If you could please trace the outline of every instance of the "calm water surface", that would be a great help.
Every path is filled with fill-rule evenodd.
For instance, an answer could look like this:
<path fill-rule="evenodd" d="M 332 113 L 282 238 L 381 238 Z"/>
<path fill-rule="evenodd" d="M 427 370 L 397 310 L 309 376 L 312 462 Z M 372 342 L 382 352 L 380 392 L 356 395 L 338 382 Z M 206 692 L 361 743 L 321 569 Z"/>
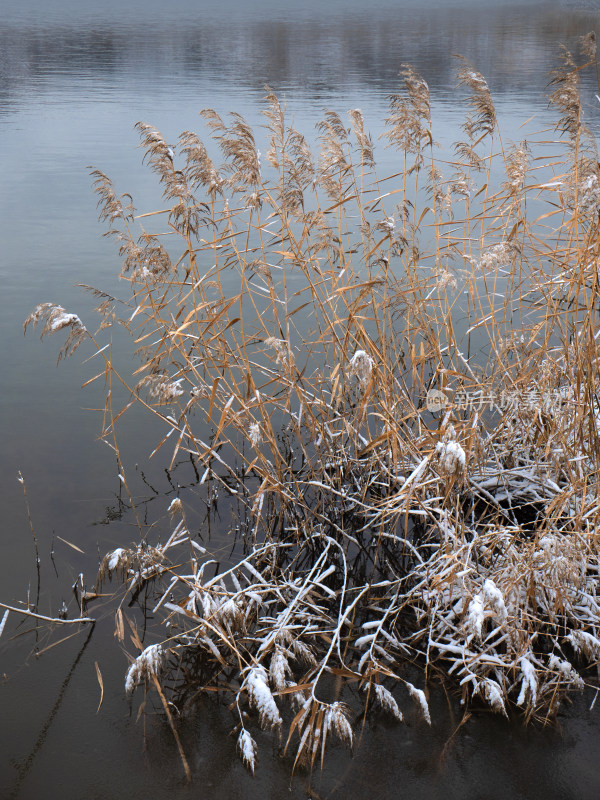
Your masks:
<path fill-rule="evenodd" d="M 22 321 L 37 303 L 51 299 L 89 319 L 93 301 L 75 285 L 82 282 L 118 293 L 118 259 L 97 222 L 87 166 L 99 166 L 113 178 L 119 191 L 131 191 L 140 211 L 156 209 L 160 201 L 151 176 L 142 166 L 133 125 L 139 120 L 151 122 L 172 142 L 183 129 L 201 130 L 198 111 L 209 105 L 221 113 L 237 110 L 259 125 L 265 83 L 284 99 L 297 128 L 310 135 L 324 108 L 362 108 L 372 133 L 377 136 L 402 62 L 412 63 L 431 85 L 435 135 L 446 145 L 456 137 L 464 114 L 455 89 L 455 52 L 465 55 L 486 75 L 495 98 L 505 139 L 522 139 L 521 124 L 533 116 L 538 129 L 550 119 L 544 93 L 561 42 L 571 47 L 600 21 L 599 2 L 377 0 L 367 5 L 352 0 L 255 2 L 146 1 L 26 0 L 3 4 L 0 25 L 0 264 L 2 294 L 0 392 L 2 543 L 0 601 L 14 604 L 37 592 L 32 540 L 16 470 L 25 476 L 41 557 L 41 610 L 55 613 L 64 599 L 75 613 L 70 587 L 81 571 L 93 576 L 101 553 L 135 539 L 135 529 L 121 512 L 115 457 L 96 439 L 102 393 L 79 385 L 94 373 L 94 364 L 81 365 L 89 350 L 55 369 L 59 343 L 21 335 Z M 185 788 L 173 741 L 158 717 L 136 723 L 122 689 L 127 661 L 113 635 L 112 616 L 98 607 L 99 622 L 88 641 L 83 633 L 35 657 L 69 630 L 38 638 L 12 614 L 0 643 L 0 796 L 26 798 L 194 798 L 306 798 L 308 781 L 300 776 L 289 785 L 288 765 L 271 758 L 270 737 L 259 742 L 262 757 L 256 778 L 250 779 L 235 754 L 228 715 L 207 702 L 181 732 L 196 782 Z M 314 797 L 357 798 L 597 798 L 600 794 L 597 754 L 600 743 L 600 717 L 587 696 L 578 700 L 556 729 L 533 732 L 483 713 L 473 718 L 448 742 L 460 719 L 442 697 L 433 700 L 439 725 L 427 731 L 416 718 L 398 728 L 379 721 L 367 729 L 353 758 L 334 750 L 327 770 L 313 781 Z M 145 467 L 154 430 L 133 416 L 124 432 L 123 450 L 132 470 L 139 462 L 158 495 L 139 482 L 149 517 L 167 524 L 165 510 L 174 491 L 159 464 Z M 588 122 L 598 130 L 600 112 L 593 86 L 583 86 Z M 376 151 L 382 174 L 394 166 L 381 144 Z M 214 548 L 228 545 L 217 520 L 212 520 Z M 94 663 L 101 667 L 105 700 L 96 714 L 100 694 Z M 197 526 L 207 524 L 198 510 Z"/>

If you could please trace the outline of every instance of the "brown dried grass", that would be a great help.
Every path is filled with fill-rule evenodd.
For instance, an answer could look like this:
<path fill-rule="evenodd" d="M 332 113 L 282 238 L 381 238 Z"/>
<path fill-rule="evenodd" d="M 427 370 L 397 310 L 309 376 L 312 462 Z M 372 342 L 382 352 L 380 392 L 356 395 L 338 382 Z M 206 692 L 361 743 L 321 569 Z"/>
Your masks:
<path fill-rule="evenodd" d="M 138 124 L 146 159 L 164 187 L 165 210 L 136 215 L 130 195 L 119 196 L 104 173 L 93 171 L 101 213 L 124 258 L 121 275 L 130 284 L 129 317 L 119 319 L 119 306 L 103 295 L 101 335 L 94 336 L 56 305 L 40 305 L 26 323 L 44 323 L 42 335 L 70 326 L 66 355 L 87 335 L 106 361 L 98 380 L 124 385 L 131 396 L 119 412 L 107 396 L 103 435 L 118 453 L 117 420 L 134 403 L 163 422 L 166 436 L 154 448 L 171 468 L 182 453 L 191 455 L 206 479 L 244 504 L 247 530 L 240 553 L 209 579 L 211 560 L 188 527 L 182 502 L 172 512 L 181 519 L 162 547 L 144 541 L 112 559 L 130 593 L 151 581 L 157 596 L 155 610 L 169 626 L 163 647 L 170 652 L 176 705 L 215 688 L 233 695 L 241 759 L 254 772 L 257 750 L 250 725 L 288 731 L 286 749 L 295 748 L 294 762 L 312 767 L 324 753 L 328 733 L 351 745 L 353 718 L 363 704 L 403 717 L 391 688 L 400 687 L 430 721 L 425 694 L 407 679 L 416 665 L 453 676 L 469 701 L 478 698 L 502 714 L 517 704 L 528 718 L 549 719 L 569 691 L 584 686 L 580 673 L 600 658 L 599 467 L 599 313 L 598 292 L 600 177 L 594 140 L 583 124 L 578 83 L 594 42 L 586 39 L 582 67 L 566 51 L 549 99 L 558 113 L 556 129 L 511 146 L 503 142 L 486 79 L 463 61 L 458 75 L 472 111 L 451 161 L 436 157 L 426 82 L 409 67 L 404 67 L 400 92 L 391 95 L 385 140 L 399 152 L 400 171 L 384 181 L 376 175 L 373 143 L 360 110 L 349 111 L 350 123 L 330 110 L 319 127 L 320 153 L 315 158 L 305 138 L 286 123 L 285 110 L 270 89 L 267 96 L 268 167 L 263 166 L 252 129 L 237 113 L 226 123 L 211 109 L 201 113 L 226 160 L 217 168 L 197 134 L 184 132 L 175 148 L 151 125 Z M 141 362 L 128 376 L 119 372 L 98 337 L 117 334 L 117 323 L 136 340 Z M 156 225 L 163 230 L 136 232 L 136 224 Z M 111 553 L 103 563 L 104 578 L 110 574 Z"/>

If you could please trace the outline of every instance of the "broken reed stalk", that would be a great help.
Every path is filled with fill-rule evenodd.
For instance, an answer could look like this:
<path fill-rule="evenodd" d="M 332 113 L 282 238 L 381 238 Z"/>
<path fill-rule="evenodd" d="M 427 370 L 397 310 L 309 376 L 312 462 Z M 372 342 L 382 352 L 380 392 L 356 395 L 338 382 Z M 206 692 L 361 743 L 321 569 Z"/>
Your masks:
<path fill-rule="evenodd" d="M 68 619 L 60 617 L 51 617 L 32 612 L 31 610 L 16 607 L 0 602 L 0 607 L 7 610 L 3 619 L 3 623 L 5 622 L 8 612 L 12 611 L 16 613 L 47 622 L 62 624 L 89 623 L 94 623 L 96 619 L 85 617 L 72 619 Z"/>
<path fill-rule="evenodd" d="M 201 112 L 226 161 L 217 167 L 197 134 L 185 131 L 173 147 L 150 125 L 138 123 L 146 160 L 163 186 L 166 210 L 135 215 L 130 195 L 118 195 L 107 175 L 93 170 L 101 214 L 124 259 L 121 274 L 132 290 L 125 306 L 98 290 L 102 323 L 94 335 L 60 306 L 44 303 L 25 322 L 42 325 L 42 335 L 67 330 L 63 356 L 90 339 L 106 365 L 96 379 L 126 388 L 124 410 L 114 414 L 110 391 L 103 434 L 117 453 L 116 422 L 136 405 L 160 419 L 166 431 L 151 456 L 170 446 L 169 469 L 181 454 L 191 455 L 202 479 L 241 503 L 243 541 L 226 566 L 217 565 L 185 521 L 185 497 L 168 508 L 178 522 L 162 546 L 146 539 L 106 554 L 98 581 L 119 575 L 132 598 L 144 587 L 155 596 L 154 615 L 168 627 L 129 667 L 127 689 L 158 680 L 170 702 L 183 711 L 206 690 L 232 696 L 240 756 L 252 772 L 258 757 L 253 725 L 278 732 L 297 764 L 313 767 L 333 736 L 351 747 L 358 708 L 379 709 L 401 721 L 406 697 L 431 722 L 425 691 L 408 680 L 420 664 L 425 675 L 450 674 L 468 703 L 483 702 L 502 715 L 519 706 L 527 719 L 549 719 L 600 656 L 600 482 L 598 296 L 600 176 L 594 138 L 582 122 L 579 80 L 582 68 L 565 50 L 550 101 L 558 112 L 557 127 L 512 146 L 502 140 L 485 78 L 463 60 L 458 75 L 471 107 L 451 160 L 437 158 L 426 82 L 405 66 L 400 90 L 391 96 L 384 138 L 397 154 L 399 169 L 385 181 L 376 175 L 374 147 L 359 109 L 349 112 L 350 123 L 331 110 L 319 125 L 319 156 L 287 121 L 277 97 L 269 90 L 265 113 L 269 133 L 265 166 L 250 126 L 236 113 L 226 122 L 211 109 Z M 126 330 L 138 345 L 139 365 L 129 376 L 119 373 L 101 336 Z M 588 65 L 596 65 L 590 36 L 583 46 Z M 335 678 L 343 686 L 341 695 L 330 693 Z"/>

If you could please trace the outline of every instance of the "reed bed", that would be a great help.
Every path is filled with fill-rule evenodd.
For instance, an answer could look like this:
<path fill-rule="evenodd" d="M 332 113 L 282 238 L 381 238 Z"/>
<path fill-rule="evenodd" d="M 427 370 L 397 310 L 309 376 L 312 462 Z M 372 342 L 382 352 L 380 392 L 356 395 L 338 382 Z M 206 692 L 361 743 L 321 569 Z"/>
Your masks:
<path fill-rule="evenodd" d="M 170 469 L 184 453 L 194 460 L 201 482 L 240 506 L 237 544 L 227 564 L 215 561 L 207 541 L 187 523 L 185 497 L 170 502 L 171 529 L 161 536 L 140 524 L 140 539 L 105 555 L 97 581 L 123 580 L 116 631 L 125 639 L 124 602 L 144 589 L 154 619 L 126 674 L 126 691 L 145 684 L 157 690 L 177 738 L 173 709 L 190 713 L 202 695 L 217 692 L 231 704 L 240 757 L 253 773 L 257 760 L 256 730 L 273 730 L 294 767 L 319 764 L 331 739 L 352 746 L 358 721 L 376 709 L 399 720 L 412 703 L 429 724 L 428 682 L 440 675 L 453 682 L 466 707 L 480 704 L 506 716 L 519 708 L 526 719 L 551 720 L 569 692 L 594 683 L 600 651 L 599 307 L 598 296 L 600 170 L 594 137 L 583 123 L 578 79 L 583 68 L 596 69 L 595 35 L 582 41 L 581 64 L 567 50 L 550 86 L 556 126 L 513 145 L 503 140 L 486 79 L 462 59 L 457 73 L 468 111 L 455 153 L 441 157 L 432 132 L 428 84 L 409 66 L 403 68 L 399 92 L 391 95 L 383 139 L 396 155 L 396 174 L 378 178 L 373 143 L 360 110 L 324 113 L 316 149 L 286 121 L 285 109 L 270 89 L 265 100 L 266 155 L 260 154 L 255 132 L 237 113 L 224 120 L 212 110 L 202 111 L 204 123 L 223 154 L 218 166 L 197 134 L 187 131 L 171 146 L 152 125 L 137 124 L 146 161 L 164 189 L 164 209 L 136 215 L 130 195 L 118 195 L 109 177 L 93 170 L 100 211 L 123 259 L 121 275 L 131 290 L 125 304 L 99 292 L 101 324 L 93 335 L 75 313 L 44 303 L 26 320 L 46 334 L 66 331 L 65 356 L 89 339 L 105 365 L 95 379 L 108 387 L 102 435 L 119 459 L 120 481 L 128 491 L 127 465 L 121 464 L 117 429 L 130 407 L 141 407 L 164 425 L 164 437 L 151 449 Z M 116 368 L 112 347 L 121 335 L 133 337 L 139 358 L 128 375 Z M 119 392 L 127 397 L 123 408 L 113 405 Z"/>

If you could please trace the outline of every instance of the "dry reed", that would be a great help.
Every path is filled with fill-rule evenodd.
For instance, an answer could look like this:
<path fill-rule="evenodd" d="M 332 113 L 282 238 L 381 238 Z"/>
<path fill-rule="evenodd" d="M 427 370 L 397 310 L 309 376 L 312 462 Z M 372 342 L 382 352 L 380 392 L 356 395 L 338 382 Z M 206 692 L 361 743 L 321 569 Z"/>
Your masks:
<path fill-rule="evenodd" d="M 53 304 L 40 305 L 25 323 L 42 324 L 42 335 L 69 328 L 65 356 L 88 337 L 106 362 L 98 381 L 125 386 L 129 399 L 163 421 L 166 434 L 153 453 L 170 446 L 169 467 L 183 452 L 192 456 L 201 476 L 244 507 L 244 536 L 227 566 L 216 565 L 186 522 L 184 501 L 170 505 L 174 528 L 163 545 L 146 541 L 109 553 L 101 565 L 100 581 L 119 573 L 129 594 L 149 584 L 155 596 L 153 614 L 166 625 L 159 644 L 146 647 L 127 672 L 127 691 L 152 678 L 181 710 L 214 687 L 233 699 L 238 751 L 252 772 L 258 756 L 252 728 L 272 729 L 295 764 L 316 765 L 332 737 L 352 747 L 354 721 L 367 706 L 401 719 L 408 702 L 430 721 L 425 678 L 438 672 L 452 676 L 466 703 L 483 702 L 502 715 L 519 706 L 527 719 L 553 717 L 565 695 L 591 681 L 600 654 L 599 317 L 598 293 L 600 178 L 594 138 L 583 124 L 578 82 L 582 67 L 565 50 L 562 68 L 553 77 L 551 103 L 557 111 L 556 129 L 513 145 L 503 142 L 489 88 L 483 76 L 462 60 L 458 74 L 471 110 L 451 161 L 436 156 L 426 82 L 405 66 L 400 90 L 391 96 L 384 140 L 398 152 L 398 174 L 384 182 L 375 173 L 374 146 L 359 109 L 344 118 L 329 110 L 319 128 L 319 154 L 285 120 L 285 110 L 269 89 L 265 114 L 269 138 L 264 165 L 250 126 L 236 113 L 226 122 L 210 109 L 201 113 L 225 160 L 217 168 L 196 133 L 184 132 L 173 147 L 151 125 L 138 124 L 147 163 L 163 184 L 166 210 L 136 216 L 130 195 L 118 196 L 107 175 L 93 171 L 100 210 L 123 257 L 122 275 L 132 290 L 126 319 L 108 296 L 101 296 L 102 330 L 93 336 L 76 316 Z M 135 338 L 141 360 L 130 376 L 119 373 L 100 337 L 117 335 L 117 323 Z M 103 434 L 118 455 L 117 412 L 108 396 Z M 595 40 L 587 36 L 582 53 L 595 64 Z M 416 664 L 423 668 L 421 689 L 409 680 Z M 136 221 L 150 226 L 159 219 L 162 230 L 137 232 Z"/>

